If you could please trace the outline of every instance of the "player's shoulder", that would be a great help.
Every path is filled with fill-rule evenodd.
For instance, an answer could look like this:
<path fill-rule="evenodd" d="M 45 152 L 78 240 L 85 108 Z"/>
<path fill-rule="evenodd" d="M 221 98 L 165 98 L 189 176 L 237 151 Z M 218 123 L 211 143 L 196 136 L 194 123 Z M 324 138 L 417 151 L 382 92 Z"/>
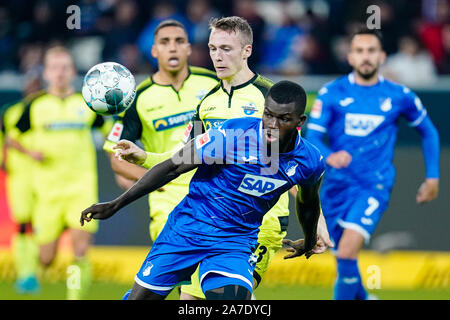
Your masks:
<path fill-rule="evenodd" d="M 253 117 L 243 117 L 239 118 L 234 118 L 224 121 L 220 127 L 222 129 L 241 129 L 246 130 L 252 128 L 257 128 L 261 122 L 261 118 Z"/>
<path fill-rule="evenodd" d="M 24 97 L 24 98 L 22 101 L 22 102 L 24 106 L 28 106 L 42 98 L 46 97 L 48 94 L 48 92 L 44 90 L 39 90 L 39 91 L 32 93 Z"/>
<path fill-rule="evenodd" d="M 136 87 L 136 95 L 147 89 L 151 87 L 154 83 L 151 77 L 150 76 L 148 77 L 139 83 Z"/>
<path fill-rule="evenodd" d="M 215 72 L 210 70 L 206 68 L 195 66 L 189 66 L 189 71 L 191 75 L 213 79 L 217 81 L 219 81 L 219 79 L 217 77 Z"/>
<path fill-rule="evenodd" d="M 414 96 L 415 94 L 410 88 L 405 85 L 383 77 L 380 78 L 383 82 L 383 87 L 387 90 L 393 95 L 404 96 Z"/>
<path fill-rule="evenodd" d="M 300 162 L 301 166 L 306 174 L 306 176 L 321 174 L 325 169 L 325 160 L 322 154 L 318 148 L 313 144 L 304 138 L 300 138 L 300 144 L 298 148 L 296 148 L 297 152 L 297 158 Z"/>
<path fill-rule="evenodd" d="M 268 78 L 263 76 L 259 74 L 256 74 L 254 79 L 253 84 L 263 95 L 265 97 L 269 89 L 273 86 L 274 82 Z"/>
<path fill-rule="evenodd" d="M 344 75 L 337 78 L 331 81 L 325 83 L 318 92 L 318 96 L 321 96 L 330 93 L 335 94 L 341 91 L 342 91 L 350 85 L 351 81 L 352 74 L 347 74 L 349 75 Z"/>

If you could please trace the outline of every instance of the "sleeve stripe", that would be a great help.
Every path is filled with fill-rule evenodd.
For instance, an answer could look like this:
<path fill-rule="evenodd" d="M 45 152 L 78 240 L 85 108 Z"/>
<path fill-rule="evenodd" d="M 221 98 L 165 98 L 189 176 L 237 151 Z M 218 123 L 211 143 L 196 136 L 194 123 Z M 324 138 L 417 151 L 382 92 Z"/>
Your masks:
<path fill-rule="evenodd" d="M 310 123 L 308 125 L 307 123 L 307 128 L 310 129 L 325 133 L 327 132 L 327 129 L 326 128 L 316 124 Z"/>
<path fill-rule="evenodd" d="M 415 121 L 409 122 L 409 126 L 411 127 L 415 127 L 419 125 L 424 119 L 427 115 L 427 113 L 426 109 L 423 109 L 422 113 Z"/>

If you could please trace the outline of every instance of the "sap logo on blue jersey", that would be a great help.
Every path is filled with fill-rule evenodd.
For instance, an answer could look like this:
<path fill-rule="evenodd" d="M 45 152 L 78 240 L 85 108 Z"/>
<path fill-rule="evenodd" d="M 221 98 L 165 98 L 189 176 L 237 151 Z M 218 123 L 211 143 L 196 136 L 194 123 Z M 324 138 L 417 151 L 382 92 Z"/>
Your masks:
<path fill-rule="evenodd" d="M 360 136 L 360 137 L 369 135 L 373 131 L 383 122 L 385 118 L 384 116 L 376 115 L 361 114 L 347 113 L 345 116 L 345 134 L 353 136 Z"/>
<path fill-rule="evenodd" d="M 287 183 L 287 181 L 279 180 L 250 174 L 246 174 L 243 179 L 238 189 L 240 191 L 247 194 L 255 196 L 261 196 L 277 189 Z"/>

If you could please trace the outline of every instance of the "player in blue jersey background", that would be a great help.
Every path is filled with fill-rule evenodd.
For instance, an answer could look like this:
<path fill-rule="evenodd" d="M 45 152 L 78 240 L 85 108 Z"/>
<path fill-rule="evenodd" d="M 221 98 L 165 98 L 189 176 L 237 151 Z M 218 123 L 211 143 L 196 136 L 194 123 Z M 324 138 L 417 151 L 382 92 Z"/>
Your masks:
<path fill-rule="evenodd" d="M 426 170 L 425 180 L 419 188 L 416 198 L 417 203 L 424 203 L 437 198 L 439 187 L 439 159 L 440 155 L 439 136 L 419 98 L 407 87 L 384 79 L 379 73 L 379 68 L 386 56 L 383 50 L 381 34 L 375 30 L 363 29 L 353 34 L 348 60 L 354 71 L 326 85 L 321 89 L 312 109 L 307 127 L 306 138 L 319 148 L 326 160 L 327 167 L 321 193 L 324 214 L 331 237 L 335 244 L 337 264 L 337 278 L 334 290 L 334 299 L 367 299 L 368 295 L 362 283 L 357 261 L 359 251 L 369 240 L 388 205 L 395 178 L 395 169 L 393 165 L 394 149 L 397 134 L 399 117 L 404 117 L 421 135 Z M 323 142 L 326 136 L 329 143 Z"/>
<path fill-rule="evenodd" d="M 189 193 L 171 213 L 163 230 L 156 240 L 135 278 L 135 283 L 128 299 L 163 299 L 179 284 L 190 280 L 191 275 L 199 264 L 199 275 L 202 289 L 207 299 L 250 299 L 252 290 L 252 278 L 257 256 L 252 252 L 256 249 L 258 229 L 265 213 L 274 205 L 282 194 L 297 184 L 301 188 L 296 200 L 296 211 L 306 239 L 297 241 L 285 240 L 291 251 L 287 258 L 323 252 L 330 245 L 326 227 L 318 228 L 321 206 L 318 192 L 325 166 L 324 160 L 318 149 L 300 136 L 297 130 L 307 120 L 304 114 L 306 95 L 302 87 L 292 82 L 283 81 L 274 85 L 267 94 L 263 118 L 242 118 L 225 121 L 220 127 L 211 129 L 187 143 L 176 155 L 152 168 L 131 188 L 113 201 L 93 205 L 82 212 L 80 222 L 109 218 L 124 206 L 170 181 L 183 173 L 198 168 L 190 184 Z M 118 156 L 145 160 L 146 154 L 135 154 L 128 141 L 125 148 L 119 143 Z"/>

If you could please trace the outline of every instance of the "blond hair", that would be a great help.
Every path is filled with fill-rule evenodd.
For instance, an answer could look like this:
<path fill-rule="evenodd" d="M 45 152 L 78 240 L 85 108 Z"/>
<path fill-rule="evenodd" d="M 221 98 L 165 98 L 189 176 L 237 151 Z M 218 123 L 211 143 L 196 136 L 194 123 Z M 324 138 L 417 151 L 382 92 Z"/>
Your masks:
<path fill-rule="evenodd" d="M 47 49 L 44 55 L 44 66 L 46 63 L 50 56 L 58 54 L 65 54 L 68 56 L 69 56 L 73 64 L 73 57 L 70 51 L 66 47 L 59 45 L 57 46 L 51 47 Z"/>
<path fill-rule="evenodd" d="M 248 22 L 243 18 L 236 16 L 230 16 L 232 17 L 213 18 L 210 20 L 209 25 L 210 30 L 217 29 L 225 31 L 229 33 L 234 32 L 237 34 L 239 33 L 241 37 L 241 41 L 243 45 L 252 45 L 253 41 L 253 33 L 251 28 Z"/>

